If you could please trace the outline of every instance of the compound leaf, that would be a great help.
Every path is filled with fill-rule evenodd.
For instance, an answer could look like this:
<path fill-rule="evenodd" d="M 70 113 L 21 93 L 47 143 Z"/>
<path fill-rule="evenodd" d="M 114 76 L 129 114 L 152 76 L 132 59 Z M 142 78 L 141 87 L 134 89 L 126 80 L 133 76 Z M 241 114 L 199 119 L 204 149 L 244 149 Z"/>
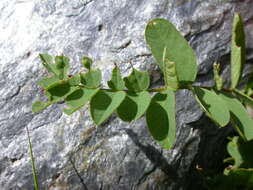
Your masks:
<path fill-rule="evenodd" d="M 230 112 L 230 120 L 238 132 L 241 137 L 245 140 L 249 140 L 253 139 L 253 121 L 250 117 L 243 105 L 234 97 L 230 94 L 226 92 L 220 92 L 219 95 L 226 103 L 228 108 Z"/>
<path fill-rule="evenodd" d="M 237 85 L 241 77 L 243 66 L 245 62 L 245 36 L 243 26 L 243 21 L 239 14 L 236 13 L 234 16 L 232 34 L 232 38 L 231 57 L 231 88 L 235 88 Z"/>
<path fill-rule="evenodd" d="M 195 97 L 197 101 L 198 102 L 209 117 L 221 126 L 225 126 L 229 122 L 230 118 L 229 110 L 227 106 L 225 101 L 221 98 L 214 92 L 203 88 L 198 87 L 194 87 L 193 93 L 194 92 L 196 96 Z"/>
<path fill-rule="evenodd" d="M 145 90 L 149 87 L 150 81 L 149 75 L 148 72 L 141 72 L 135 69 L 134 68 L 129 76 L 124 78 L 125 84 L 127 88 L 131 91 L 136 92 L 144 91 Z"/>
<path fill-rule="evenodd" d="M 126 94 L 124 91 L 119 91 L 115 92 L 103 90 L 99 90 L 96 94 L 91 100 L 90 106 L 90 110 L 92 118 L 96 125 L 100 125 L 101 124 L 114 112 L 124 99 Z"/>
<path fill-rule="evenodd" d="M 237 137 L 235 137 L 228 143 L 227 148 L 227 150 L 230 155 L 231 155 L 235 162 L 234 165 L 234 167 L 239 168 L 253 168 L 252 152 L 253 140 L 246 142 L 241 139 Z"/>
<path fill-rule="evenodd" d="M 64 112 L 65 113 L 69 115 L 71 114 L 83 106 L 97 93 L 99 89 L 93 89 L 81 88 L 76 90 L 65 98 L 67 99 L 65 99 L 66 104 L 70 107 L 63 110 Z"/>
<path fill-rule="evenodd" d="M 120 71 L 118 67 L 115 67 L 112 72 L 112 76 L 110 81 L 107 82 L 109 83 L 107 83 L 109 87 L 113 90 L 118 91 L 123 90 L 125 88 L 125 84 L 123 79 L 121 77 Z"/>
<path fill-rule="evenodd" d="M 91 58 L 84 56 L 82 59 L 82 64 L 86 69 L 90 70 L 92 65 L 93 61 Z"/>
<path fill-rule="evenodd" d="M 94 70 L 90 70 L 86 73 L 82 73 L 80 74 L 81 78 L 81 82 L 85 87 L 90 88 L 98 88 L 100 86 L 102 77 L 101 71 L 98 69 Z"/>
<path fill-rule="evenodd" d="M 159 18 L 150 21 L 147 26 L 145 32 L 145 37 L 147 42 L 151 49 L 152 53 L 159 65 L 162 71 L 164 71 L 163 64 L 163 60 L 168 60 L 176 64 L 176 68 L 178 79 L 182 83 L 195 81 L 197 70 L 196 57 L 194 52 L 182 35 L 177 30 L 172 23 L 164 19 Z M 165 48 L 167 50 L 165 56 L 164 54 Z"/>
<path fill-rule="evenodd" d="M 130 93 L 132 92 L 127 93 L 127 95 L 124 100 L 117 109 L 117 113 L 120 119 L 121 119 L 124 121 L 130 122 L 130 121 L 139 119 L 145 112 L 150 104 L 151 98 L 150 94 L 146 91 L 141 91 L 143 92 L 135 93 Z"/>
<path fill-rule="evenodd" d="M 166 149 L 170 149 L 173 145 L 175 141 L 176 124 L 175 119 L 175 96 L 173 91 L 171 90 L 165 90 L 167 91 L 157 93 L 152 99 L 146 113 L 146 119 L 149 130 L 154 139 L 158 141 L 158 142 L 162 147 Z"/>

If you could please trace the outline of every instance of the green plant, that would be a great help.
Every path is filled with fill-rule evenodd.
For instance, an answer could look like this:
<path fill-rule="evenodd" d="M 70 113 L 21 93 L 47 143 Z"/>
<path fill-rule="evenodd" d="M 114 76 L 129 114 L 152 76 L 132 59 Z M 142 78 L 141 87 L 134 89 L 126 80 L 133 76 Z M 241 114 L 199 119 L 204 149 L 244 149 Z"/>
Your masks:
<path fill-rule="evenodd" d="M 60 101 L 65 101 L 67 108 L 63 109 L 63 113 L 71 114 L 89 102 L 90 102 L 90 115 L 97 126 L 106 121 L 113 112 L 117 113 L 118 117 L 124 121 L 129 122 L 136 120 L 145 115 L 148 128 L 154 139 L 165 149 L 170 149 L 173 145 L 175 141 L 176 124 L 175 117 L 175 92 L 180 89 L 188 89 L 193 93 L 197 101 L 208 117 L 209 117 L 219 126 L 224 128 L 230 121 L 244 143 L 253 140 L 253 122 L 246 110 L 244 104 L 253 107 L 253 101 L 248 95 L 252 94 L 252 79 L 248 84 L 245 89 L 241 91 L 236 89 L 240 80 L 245 59 L 245 44 L 242 18 L 235 13 L 232 35 L 231 62 L 231 84 L 230 88 L 224 88 L 222 79 L 219 73 L 219 64 L 214 64 L 214 74 L 215 86 L 211 87 L 204 87 L 196 86 L 192 83 L 196 80 L 197 70 L 196 57 L 194 52 L 187 42 L 170 22 L 166 20 L 158 18 L 153 20 L 148 23 L 145 31 L 145 37 L 153 55 L 160 68 L 163 73 L 165 86 L 159 88 L 149 89 L 150 81 L 148 73 L 139 71 L 134 68 L 129 76 L 122 78 L 118 67 L 113 68 L 111 80 L 107 83 L 109 88 L 105 89 L 100 87 L 102 77 L 100 69 L 93 69 L 92 66 L 93 61 L 87 57 L 83 57 L 82 63 L 87 72 L 82 72 L 73 76 L 68 76 L 69 64 L 69 58 L 63 55 L 54 57 L 47 54 L 39 54 L 44 66 L 50 74 L 50 77 L 46 77 L 37 82 L 44 90 L 45 94 L 48 98 L 48 102 L 36 101 L 31 108 L 35 112 L 41 111 L 51 105 Z"/>

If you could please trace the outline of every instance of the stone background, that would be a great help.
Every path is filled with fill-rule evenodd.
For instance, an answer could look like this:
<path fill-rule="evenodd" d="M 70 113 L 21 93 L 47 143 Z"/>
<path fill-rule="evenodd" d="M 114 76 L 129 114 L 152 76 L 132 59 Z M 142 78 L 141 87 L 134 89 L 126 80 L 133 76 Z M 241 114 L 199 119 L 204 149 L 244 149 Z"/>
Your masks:
<path fill-rule="evenodd" d="M 232 16 L 235 11 L 241 13 L 245 22 L 247 38 L 247 54 L 248 64 L 245 70 L 245 75 L 252 70 L 250 64 L 253 60 L 253 1 L 249 0 L 74 0 L 0 0 L 0 190 L 29 190 L 33 189 L 32 175 L 28 152 L 28 145 L 25 127 L 29 127 L 38 173 L 40 189 L 61 190 L 107 190 L 143 190 L 151 189 L 156 190 L 164 189 L 174 190 L 205 189 L 200 176 L 195 168 L 198 166 L 211 171 L 219 168 L 224 155 L 225 136 L 231 132 L 230 127 L 217 129 L 203 114 L 195 102 L 191 93 L 186 90 L 182 90 L 177 93 L 177 141 L 174 148 L 168 151 L 163 150 L 153 141 L 146 128 L 145 119 L 141 119 L 130 124 L 122 122 L 114 116 L 102 126 L 96 127 L 92 122 L 86 107 L 70 116 L 66 116 L 61 112 L 62 104 L 54 105 L 42 112 L 37 114 L 31 113 L 31 105 L 37 98 L 43 98 L 43 94 L 35 82 L 47 74 L 38 57 L 38 53 L 48 53 L 54 55 L 64 54 L 71 58 L 72 67 L 71 72 L 75 73 L 80 71 L 81 67 L 80 60 L 85 55 L 94 58 L 96 67 L 102 69 L 104 81 L 109 80 L 114 61 L 118 64 L 125 77 L 130 71 L 130 60 L 136 68 L 149 71 L 152 76 L 152 86 L 161 85 L 161 77 L 144 39 L 144 31 L 146 23 L 151 19 L 158 17 L 169 19 L 184 35 L 196 52 L 198 59 L 199 70 L 197 84 L 212 85 L 212 63 L 217 60 L 221 62 L 224 78 L 229 79 L 229 58 Z"/>

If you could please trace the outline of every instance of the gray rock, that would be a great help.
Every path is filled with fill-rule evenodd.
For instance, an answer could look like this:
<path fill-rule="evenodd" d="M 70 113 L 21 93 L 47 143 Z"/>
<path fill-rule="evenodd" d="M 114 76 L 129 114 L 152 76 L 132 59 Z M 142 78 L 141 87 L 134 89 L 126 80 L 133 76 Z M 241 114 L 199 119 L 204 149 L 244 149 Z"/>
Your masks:
<path fill-rule="evenodd" d="M 92 57 L 96 62 L 96 66 L 102 69 L 104 82 L 109 79 L 114 61 L 118 64 L 125 77 L 131 70 L 130 60 L 136 68 L 149 71 L 153 76 L 153 86 L 161 84 L 161 77 L 148 48 L 144 40 L 144 31 L 146 23 L 152 18 L 161 17 L 169 19 L 185 36 L 196 51 L 198 57 L 199 73 L 197 84 L 212 85 L 212 65 L 214 61 L 220 60 L 223 68 L 223 75 L 228 79 L 228 60 L 230 47 L 232 13 L 236 11 L 241 13 L 245 21 L 248 42 L 247 47 L 249 51 L 248 58 L 250 63 L 252 59 L 253 37 L 253 1 L 207 0 L 197 0 L 193 1 L 181 0 L 131 0 L 75 0 L 71 1 L 63 0 L 0 0 L 0 87 L 0 189 L 6 190 L 33 189 L 33 185 L 30 159 L 28 153 L 28 143 L 25 128 L 29 127 L 38 172 L 39 184 L 42 189 L 56 190 L 61 189 L 72 190 L 87 189 L 91 190 L 102 189 L 126 190 L 131 189 L 169 189 L 173 190 L 186 189 L 205 189 L 195 169 L 197 164 L 204 169 L 215 169 L 223 158 L 225 149 L 225 136 L 231 132 L 230 128 L 217 129 L 203 114 L 197 105 L 191 93 L 185 89 L 177 92 L 177 141 L 173 149 L 168 151 L 162 149 L 154 142 L 146 128 L 145 120 L 141 119 L 130 124 L 122 122 L 114 116 L 103 126 L 95 127 L 90 118 L 86 107 L 68 117 L 61 113 L 62 104 L 55 104 L 41 113 L 35 114 L 31 112 L 31 105 L 38 98 L 44 99 L 43 94 L 35 82 L 46 74 L 38 58 L 38 53 L 49 53 L 53 55 L 65 54 L 71 58 L 72 66 L 71 73 L 80 72 L 81 67 L 80 60 L 83 55 Z"/>

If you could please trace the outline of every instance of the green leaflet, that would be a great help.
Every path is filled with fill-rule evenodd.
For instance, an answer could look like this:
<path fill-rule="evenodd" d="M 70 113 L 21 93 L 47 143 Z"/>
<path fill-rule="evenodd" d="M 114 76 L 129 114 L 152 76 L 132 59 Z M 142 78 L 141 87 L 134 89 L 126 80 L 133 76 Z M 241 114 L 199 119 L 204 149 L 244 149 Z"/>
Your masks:
<path fill-rule="evenodd" d="M 164 77 L 166 89 L 167 88 L 174 90 L 177 90 L 179 87 L 179 83 L 177 77 L 176 66 L 174 62 L 170 62 L 169 60 L 165 59 L 164 62 Z"/>
<path fill-rule="evenodd" d="M 245 140 L 249 140 L 253 139 L 253 120 L 252 120 L 242 104 L 234 97 L 230 94 L 225 92 L 220 92 L 219 95 L 225 101 L 230 112 L 230 119 L 233 125 L 236 129 L 241 137 Z"/>
<path fill-rule="evenodd" d="M 124 100 L 117 109 L 117 113 L 120 119 L 121 119 L 124 121 L 130 122 L 130 121 L 139 119 L 145 112 L 150 104 L 151 98 L 150 94 L 146 91 L 141 91 L 143 92 L 135 93 L 127 93 L 127 95 Z"/>
<path fill-rule="evenodd" d="M 152 53 L 159 65 L 162 71 L 164 71 L 163 64 L 163 60 L 168 60 L 176 64 L 176 69 L 179 82 L 184 83 L 192 82 L 195 80 L 197 71 L 196 57 L 194 52 L 182 35 L 177 30 L 173 25 L 173 24 L 168 21 L 164 19 L 159 18 L 150 21 L 147 26 L 145 32 L 145 37 L 147 42 L 151 49 Z M 167 50 L 165 56 L 163 54 L 166 47 Z"/>
<path fill-rule="evenodd" d="M 55 65 L 58 75 L 58 76 L 60 80 L 66 79 L 69 77 L 67 76 L 69 69 L 69 58 L 65 56 L 56 56 L 55 59 Z"/>
<path fill-rule="evenodd" d="M 78 89 L 78 87 L 72 86 L 67 82 L 69 81 L 61 81 L 57 83 L 56 83 L 51 87 L 47 89 L 46 88 L 46 92 L 50 95 L 50 101 L 53 103 L 57 102 L 62 100 L 77 89 Z"/>
<path fill-rule="evenodd" d="M 235 88 L 240 80 L 243 68 L 243 66 L 245 63 L 245 36 L 243 26 L 243 21 L 241 18 L 239 14 L 235 14 L 234 16 L 232 33 L 232 37 L 231 56 L 231 88 Z"/>
<path fill-rule="evenodd" d="M 82 59 L 82 64 L 86 69 L 90 70 L 93 63 L 93 60 L 91 58 L 84 56 Z"/>
<path fill-rule="evenodd" d="M 207 89 L 196 87 L 194 87 L 193 92 L 194 92 L 196 96 L 195 97 L 197 101 L 201 106 L 209 117 L 222 127 L 228 124 L 230 117 L 229 111 L 225 101 L 216 94 L 215 92 L 207 90 Z"/>
<path fill-rule="evenodd" d="M 82 73 L 80 74 L 81 78 L 81 82 L 85 87 L 90 88 L 98 88 L 100 86 L 102 77 L 101 71 L 98 69 L 94 70 L 90 70 L 86 73 Z"/>
<path fill-rule="evenodd" d="M 253 166 L 252 152 L 253 142 L 252 140 L 247 142 L 245 142 L 241 139 L 237 137 L 235 137 L 228 143 L 227 148 L 228 153 L 232 156 L 235 162 L 234 165 L 234 167 L 239 168 L 252 168 Z"/>
<path fill-rule="evenodd" d="M 125 84 L 124 81 L 121 76 L 120 71 L 118 67 L 115 67 L 112 72 L 112 76 L 110 81 L 107 82 L 108 86 L 113 90 L 118 91 L 123 90 L 125 88 Z"/>
<path fill-rule="evenodd" d="M 71 114 L 83 106 L 97 93 L 99 89 L 93 89 L 82 88 L 75 90 L 75 91 L 66 97 L 65 101 L 66 103 L 70 108 L 64 109 L 63 112 L 69 115 Z"/>
<path fill-rule="evenodd" d="M 223 80 L 220 76 L 219 74 L 220 70 L 220 64 L 214 63 L 213 65 L 213 69 L 215 84 L 215 86 L 217 90 L 221 90 L 223 86 Z"/>
<path fill-rule="evenodd" d="M 44 89 L 48 88 L 55 83 L 59 81 L 59 78 L 57 76 L 53 76 L 51 77 L 47 77 L 43 78 L 36 83 L 43 88 L 46 88 Z"/>
<path fill-rule="evenodd" d="M 52 56 L 48 54 L 39 54 L 41 60 L 43 65 L 47 70 L 48 72 L 53 74 L 57 76 L 57 72 L 54 66 L 53 65 L 53 56 Z"/>
<path fill-rule="evenodd" d="M 124 78 L 125 84 L 127 88 L 131 91 L 136 92 L 144 91 L 144 90 L 148 89 L 150 82 L 150 80 L 148 72 L 141 72 L 135 69 L 134 68 L 129 76 Z"/>
<path fill-rule="evenodd" d="M 67 75 L 69 68 L 69 58 L 65 56 L 56 56 L 55 59 L 55 65 L 53 62 L 53 56 L 51 56 L 47 54 L 41 54 L 39 55 L 42 61 L 43 66 L 51 73 L 58 77 L 60 80 L 67 79 L 68 76 Z"/>
<path fill-rule="evenodd" d="M 166 149 L 170 149 L 173 145 L 175 141 L 176 124 L 175 117 L 175 96 L 173 91 L 171 90 L 167 90 L 160 93 L 158 93 L 153 97 L 149 106 L 146 113 L 146 119 L 149 130 L 154 139 L 158 141 L 158 142 L 162 147 Z"/>
<path fill-rule="evenodd" d="M 96 94 L 91 100 L 90 106 L 90 110 L 92 118 L 96 125 L 98 125 L 102 124 L 105 120 L 109 118 L 110 115 L 114 112 L 124 99 L 126 94 L 124 91 L 113 92 L 111 91 L 103 90 L 99 90 Z"/>
<path fill-rule="evenodd" d="M 76 86 L 80 85 L 81 81 L 81 79 L 80 74 L 78 74 L 73 76 L 72 75 L 69 79 L 68 77 L 68 81 L 67 79 L 68 83 L 72 86 Z"/>
<path fill-rule="evenodd" d="M 236 89 L 233 89 L 233 91 L 239 99 L 240 99 L 246 104 L 252 108 L 253 108 L 253 99 L 240 91 Z"/>
<path fill-rule="evenodd" d="M 52 105 L 48 102 L 36 101 L 32 106 L 32 111 L 36 113 L 37 112 L 39 112 L 45 109 L 50 105 Z"/>

